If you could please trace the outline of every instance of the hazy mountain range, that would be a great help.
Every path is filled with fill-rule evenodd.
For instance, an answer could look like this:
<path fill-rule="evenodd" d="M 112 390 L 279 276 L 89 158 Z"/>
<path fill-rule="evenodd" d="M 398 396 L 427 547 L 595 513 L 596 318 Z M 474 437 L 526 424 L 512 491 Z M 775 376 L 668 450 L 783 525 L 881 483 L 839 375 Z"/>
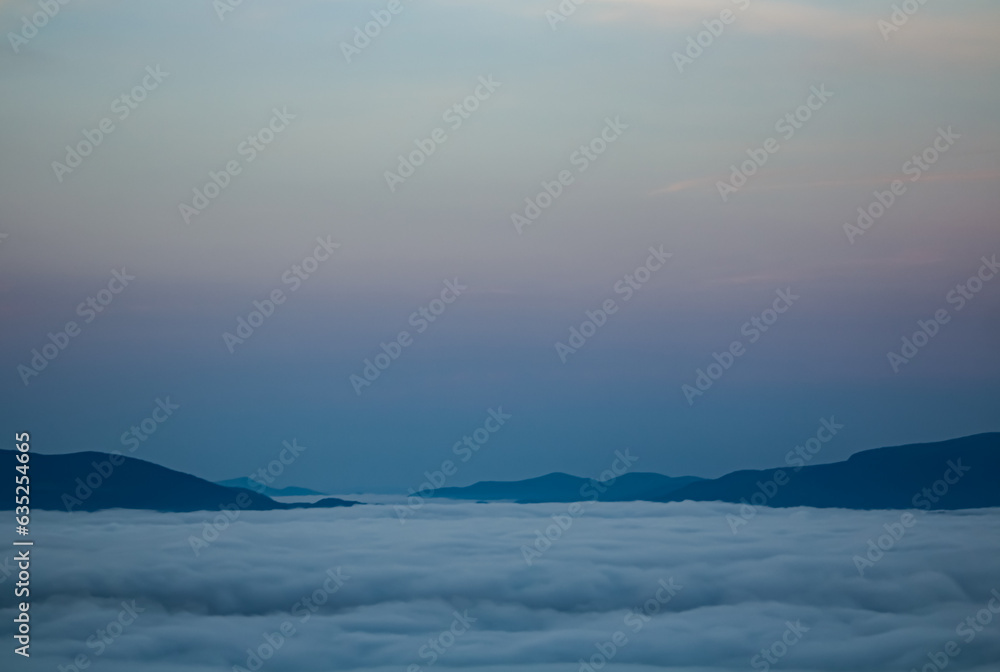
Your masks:
<path fill-rule="evenodd" d="M 800 506 L 857 509 L 955 509 L 1000 506 L 1000 488 L 996 487 L 1000 468 L 1000 433 L 989 433 L 938 442 L 874 449 L 853 454 L 847 461 L 830 464 L 736 471 L 715 479 L 700 479 L 692 476 L 672 477 L 654 473 L 627 473 L 613 480 L 601 481 L 557 473 L 520 481 L 482 481 L 466 487 L 439 488 L 431 496 L 453 499 L 531 503 L 597 500 L 610 502 L 633 501 L 673 502 L 682 501 L 717 501 L 776 507 Z M 32 453 L 29 464 L 31 508 L 88 512 L 112 508 L 146 509 L 177 512 L 217 509 L 236 504 L 247 510 L 267 510 L 348 506 L 358 503 L 330 497 L 313 503 L 289 503 L 274 501 L 267 494 L 319 494 L 304 488 L 285 488 L 261 494 L 240 484 L 254 484 L 247 479 L 233 479 L 219 484 L 135 458 L 96 452 L 53 455 Z M 0 509 L 13 509 L 14 497 L 0 499 Z M 4 451 L 10 463 L 17 464 L 14 451 Z"/>
<path fill-rule="evenodd" d="M 211 510 L 234 506 L 246 510 L 266 510 L 352 506 L 354 502 L 329 497 L 314 503 L 283 503 L 248 489 L 226 487 L 197 477 L 134 458 L 97 452 L 87 452 L 53 455 L 31 452 L 28 466 L 30 481 L 30 506 L 34 509 L 74 511 L 94 511 L 113 508 L 146 509 L 168 512 Z M 15 451 L 4 450 L 5 461 L 10 472 L 17 463 Z M 15 500 L 12 496 L 0 498 L 0 511 L 14 508 Z"/>
<path fill-rule="evenodd" d="M 648 473 L 631 473 L 606 482 L 555 473 L 527 480 L 506 482 L 484 481 L 465 487 L 437 489 L 433 496 L 481 501 L 558 502 L 591 499 L 606 501 L 640 500 L 666 502 L 677 501 L 718 501 L 778 507 L 806 506 L 857 509 L 894 509 L 917 508 L 952 509 L 1000 506 L 1000 433 L 988 433 L 939 442 L 874 449 L 856 453 L 844 462 L 804 467 L 804 460 L 781 468 L 736 471 L 715 479 L 674 478 Z"/>
<path fill-rule="evenodd" d="M 432 496 L 456 499 L 470 499 L 494 501 L 513 501 L 521 503 L 564 502 L 580 501 L 585 499 L 605 501 L 621 501 L 652 500 L 703 479 L 691 476 L 671 477 L 655 473 L 642 472 L 626 473 L 611 481 L 602 481 L 574 476 L 564 473 L 557 472 L 534 478 L 517 481 L 482 481 L 466 487 L 448 487 L 435 490 Z"/>
<path fill-rule="evenodd" d="M 293 486 L 278 488 L 269 487 L 248 477 L 244 477 L 217 481 L 216 483 L 225 487 L 234 488 L 241 488 L 251 490 L 269 496 L 267 497 L 308 496 L 325 495 L 325 493 L 305 488 Z"/>

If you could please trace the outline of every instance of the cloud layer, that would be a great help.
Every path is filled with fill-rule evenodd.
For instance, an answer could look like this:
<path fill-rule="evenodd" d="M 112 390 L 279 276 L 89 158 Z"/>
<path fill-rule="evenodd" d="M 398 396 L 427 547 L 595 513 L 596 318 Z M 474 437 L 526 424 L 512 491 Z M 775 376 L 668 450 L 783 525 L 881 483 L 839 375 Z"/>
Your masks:
<path fill-rule="evenodd" d="M 27 669 L 54 669 L 83 654 L 105 671 L 230 670 L 288 621 L 295 629 L 263 669 L 296 671 L 405 669 L 413 663 L 426 669 L 433 648 L 422 648 L 455 624 L 456 613 L 476 620 L 466 631 L 445 637 L 435 667 L 468 670 L 575 671 L 619 630 L 629 640 L 615 651 L 613 666 L 633 670 L 673 668 L 723 671 L 749 668 L 752 657 L 781 638 L 791 621 L 809 629 L 777 665 L 781 670 L 900 670 L 922 665 L 951 639 L 963 647 L 952 669 L 984 671 L 1000 657 L 1000 620 L 988 624 L 969 645 L 956 636 L 956 626 L 986 606 L 1000 581 L 993 559 L 1000 553 L 1000 517 L 997 510 L 924 515 L 861 577 L 853 559 L 900 517 L 900 513 L 801 509 L 760 511 L 734 536 L 725 519 L 738 508 L 726 504 L 588 504 L 551 546 L 527 565 L 521 550 L 567 512 L 567 505 L 427 504 L 403 526 L 387 505 L 333 511 L 245 512 L 196 558 L 187 539 L 202 532 L 203 514 L 156 514 L 120 511 L 85 514 L 38 513 L 33 581 L 34 654 Z M 97 655 L 99 635 L 132 601 L 143 612 Z M 10 591 L 3 589 L 2 618 L 12 617 Z M 680 588 L 664 605 L 662 585 L 671 581 Z M 326 572 L 339 567 L 346 580 L 338 589 Z M 324 601 L 312 614 L 302 600 Z M 637 607 L 649 618 L 626 617 Z"/>

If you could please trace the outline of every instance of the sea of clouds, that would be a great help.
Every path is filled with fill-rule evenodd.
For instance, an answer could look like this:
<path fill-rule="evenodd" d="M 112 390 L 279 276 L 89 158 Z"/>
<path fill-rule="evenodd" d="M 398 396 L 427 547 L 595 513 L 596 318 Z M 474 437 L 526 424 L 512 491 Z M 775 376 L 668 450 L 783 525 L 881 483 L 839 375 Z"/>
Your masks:
<path fill-rule="evenodd" d="M 402 525 L 389 504 L 306 511 L 244 512 L 196 555 L 189 538 L 202 536 L 207 515 L 119 511 L 77 513 L 37 512 L 33 518 L 31 660 L 2 653 L 24 670 L 65 670 L 82 653 L 92 672 L 230 670 L 256 664 L 246 649 L 268 653 L 265 636 L 289 624 L 295 629 L 262 663 L 261 670 L 295 672 L 355 670 L 444 670 L 577 672 L 621 632 L 606 670 L 696 670 L 704 672 L 762 669 L 761 648 L 772 651 L 792 623 L 800 633 L 771 670 L 921 670 L 951 640 L 962 650 L 948 661 L 948 670 L 995 671 L 1000 660 L 1000 614 L 966 643 L 955 628 L 984 609 L 1000 584 L 1000 510 L 916 514 L 916 521 L 862 576 L 856 561 L 902 512 L 763 508 L 734 534 L 725 516 L 739 513 L 736 504 L 686 503 L 588 503 L 549 547 L 533 544 L 569 505 L 427 503 Z M 9 624 L 14 615 L 13 576 L 0 572 L 0 615 Z M 301 601 L 313 596 L 324 603 L 311 612 Z M 118 618 L 133 599 L 137 617 Z M 525 547 L 545 550 L 526 563 Z M 431 638 L 441 652 L 430 666 Z"/>

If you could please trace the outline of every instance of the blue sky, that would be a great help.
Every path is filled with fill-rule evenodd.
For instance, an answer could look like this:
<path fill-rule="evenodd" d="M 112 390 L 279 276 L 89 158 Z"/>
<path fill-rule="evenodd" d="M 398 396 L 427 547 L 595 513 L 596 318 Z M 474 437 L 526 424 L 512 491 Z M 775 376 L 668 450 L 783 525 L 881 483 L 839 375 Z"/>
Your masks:
<path fill-rule="evenodd" d="M 157 398 L 169 397 L 182 408 L 132 455 L 220 480 L 265 466 L 293 436 L 311 449 L 282 476 L 290 483 L 341 491 L 414 486 L 498 405 L 514 416 L 453 482 L 532 476 L 555 470 L 595 475 L 626 445 L 635 448 L 642 470 L 711 476 L 742 467 L 773 465 L 831 413 L 848 426 L 827 457 L 833 460 L 863 448 L 996 430 L 999 283 L 989 283 L 959 312 L 945 297 L 1000 249 L 997 10 L 992 2 L 928 3 L 884 40 L 877 22 L 891 19 L 892 2 L 729 2 L 588 0 L 553 31 L 545 14 L 556 2 L 408 3 L 349 64 L 340 46 L 388 3 L 245 1 L 220 20 L 210 2 L 68 4 L 15 53 L 8 35 L 0 51 L 4 95 L 0 141 L 0 261 L 5 427 L 35 432 L 39 451 L 121 450 L 120 435 L 149 415 Z M 681 391 L 763 311 L 785 287 L 803 297 L 691 406 Z M 456 277 L 469 287 L 359 397 L 348 379 L 392 339 Z M 849 243 L 843 228 L 948 127 L 961 136 L 864 235 Z M 640 265 L 658 245 L 674 255 L 564 364 L 554 349 Z M 25 387 L 17 369 L 70 320 L 81 322 L 81 333 Z M 288 295 L 247 342 L 230 353 L 221 337 L 276 288 Z M 942 307 L 952 319 L 896 374 L 886 355 Z M 716 184 L 772 136 L 781 146 L 738 192 L 723 203 Z M 177 207 L 234 159 L 242 172 L 189 224 Z M 76 308 L 123 267 L 137 277 L 92 323 L 83 324 Z M 383 175 L 440 126 L 448 138 L 392 193 Z M 574 182 L 520 235 L 510 219 L 565 169 Z M 61 183 L 51 167 L 106 116 L 116 127 Z M 734 19 L 681 73 L 673 56 L 726 9 Z M 319 235 L 341 244 L 293 293 L 282 275 L 313 252 Z M 814 85 L 834 93 L 787 141 L 774 124 L 806 102 Z M 628 126 L 583 173 L 571 156 L 604 130 L 608 117 Z M 442 115 L 491 75 L 500 85 L 453 131 Z M 112 107 L 157 65 L 169 75 L 122 121 Z M 295 116 L 251 163 L 238 147 L 270 122 L 276 108 Z M 37 5 L 0 1 L 0 30 L 15 33 Z"/>

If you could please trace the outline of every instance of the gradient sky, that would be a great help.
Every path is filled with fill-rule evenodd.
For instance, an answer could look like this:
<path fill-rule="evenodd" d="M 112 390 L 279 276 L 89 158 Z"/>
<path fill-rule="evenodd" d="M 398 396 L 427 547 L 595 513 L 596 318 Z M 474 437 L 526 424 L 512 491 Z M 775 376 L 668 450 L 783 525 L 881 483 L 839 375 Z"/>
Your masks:
<path fill-rule="evenodd" d="M 557 470 L 593 477 L 627 447 L 640 457 L 635 470 L 714 476 L 739 468 L 773 466 L 831 415 L 847 427 L 818 459 L 839 460 L 860 449 L 998 430 L 1000 278 L 958 312 L 944 297 L 1000 248 L 1000 47 L 996 40 L 1000 10 L 989 0 L 926 4 L 885 41 L 876 23 L 891 16 L 892 1 L 753 1 L 589 0 L 554 31 L 545 16 L 558 2 L 410 2 L 350 64 L 339 46 L 387 3 L 245 0 L 221 21 L 208 0 L 167 3 L 70 2 L 15 54 L 7 36 L 0 48 L 0 234 L 4 431 L 31 431 L 38 452 L 124 449 L 119 437 L 167 397 L 182 407 L 131 455 L 215 480 L 249 474 L 277 457 L 284 439 L 309 447 L 279 481 L 339 492 L 417 487 L 496 406 L 514 417 L 448 483 L 529 477 Z M 692 407 L 680 390 L 787 286 L 802 298 Z M 177 210 L 278 107 L 297 118 L 189 225 Z M 902 174 L 902 165 L 949 126 L 962 137 L 867 233 L 849 244 L 842 226 Z M 646 258 L 651 244 L 674 255 L 565 365 L 553 347 Z M 221 337 L 262 298 L 327 235 L 342 246 L 232 355 Z M 823 84 L 835 95 L 725 204 L 714 184 L 775 132 L 775 123 Z M 16 371 L 56 331 L 123 266 L 137 279 L 26 387 Z M 469 289 L 359 397 L 348 381 L 426 305 L 456 276 Z M 170 75 L 60 184 L 51 165 L 111 111 L 112 103 L 158 65 Z M 939 308 L 949 308 L 953 319 L 897 374 L 886 355 Z M 576 181 L 519 236 L 509 217 L 564 168 Z M 439 126 L 449 137 L 393 194 L 383 174 Z M 673 55 L 727 7 L 736 20 L 680 74 Z M 569 155 L 601 132 L 607 118 L 619 118 L 629 128 L 581 175 Z M 453 132 L 441 115 L 490 75 L 502 85 Z M 0 30 L 18 31 L 35 3 L 0 0 Z"/>

